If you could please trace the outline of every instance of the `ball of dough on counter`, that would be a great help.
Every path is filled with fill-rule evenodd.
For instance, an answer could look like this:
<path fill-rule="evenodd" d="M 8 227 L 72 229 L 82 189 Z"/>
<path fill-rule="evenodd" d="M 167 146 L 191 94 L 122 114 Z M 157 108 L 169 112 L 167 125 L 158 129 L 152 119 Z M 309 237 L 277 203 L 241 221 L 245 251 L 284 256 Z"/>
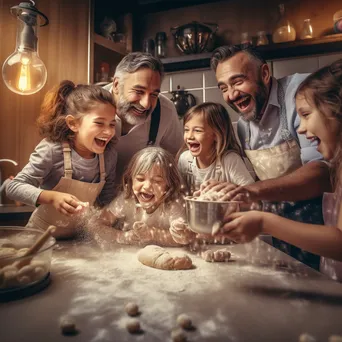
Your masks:
<path fill-rule="evenodd" d="M 159 269 L 168 270 L 179 270 L 190 269 L 192 266 L 192 261 L 189 256 L 182 252 L 178 252 L 170 253 L 162 247 L 154 245 L 149 245 L 139 251 L 137 255 L 139 261 L 143 264 L 147 266 Z"/>
<path fill-rule="evenodd" d="M 76 327 L 76 324 L 73 318 L 68 316 L 65 316 L 60 319 L 60 328 L 63 335 L 74 335 L 78 333 L 78 331 Z"/>
<path fill-rule="evenodd" d="M 130 302 L 132 303 L 128 303 L 125 307 L 125 310 L 127 314 L 131 316 L 135 316 L 138 315 L 139 311 L 139 308 L 137 304 Z"/>
<path fill-rule="evenodd" d="M 186 334 L 180 329 L 174 329 L 173 331 L 172 329 L 171 336 L 172 342 L 186 342 L 187 340 Z"/>
<path fill-rule="evenodd" d="M 316 342 L 316 339 L 312 336 L 306 333 L 304 333 L 300 335 L 299 338 L 298 342 Z"/>
<path fill-rule="evenodd" d="M 132 334 L 141 332 L 141 330 L 140 323 L 138 319 L 130 319 L 126 324 L 126 329 Z"/>
<path fill-rule="evenodd" d="M 229 260 L 231 256 L 231 254 L 225 247 L 224 249 L 220 249 L 215 251 L 209 249 L 201 252 L 201 256 L 205 261 L 210 262 L 224 262 Z"/>
<path fill-rule="evenodd" d="M 193 328 L 192 322 L 190 317 L 188 315 L 184 314 L 180 314 L 176 319 L 178 326 L 184 329 L 188 329 L 189 330 Z"/>

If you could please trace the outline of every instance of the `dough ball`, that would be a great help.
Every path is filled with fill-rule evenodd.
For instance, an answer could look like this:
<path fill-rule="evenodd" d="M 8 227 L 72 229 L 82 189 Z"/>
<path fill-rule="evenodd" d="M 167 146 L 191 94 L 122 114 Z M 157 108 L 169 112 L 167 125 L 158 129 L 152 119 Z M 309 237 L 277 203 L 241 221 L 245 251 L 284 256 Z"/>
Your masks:
<path fill-rule="evenodd" d="M 129 303 L 125 306 L 125 310 L 128 315 L 131 316 L 137 316 L 139 312 L 139 308 L 137 304 L 131 302 Z"/>
<path fill-rule="evenodd" d="M 342 336 L 338 335 L 331 335 L 328 340 L 328 342 L 342 342 Z"/>
<path fill-rule="evenodd" d="M 140 323 L 138 319 L 130 319 L 126 324 L 126 329 L 132 334 L 141 332 L 141 330 Z"/>
<path fill-rule="evenodd" d="M 171 336 L 172 342 L 186 342 L 187 340 L 186 334 L 180 329 L 174 329 L 173 331 L 172 329 Z"/>
<path fill-rule="evenodd" d="M 307 333 L 304 333 L 300 335 L 299 338 L 298 342 L 315 342 L 316 340 L 315 338 Z"/>
<path fill-rule="evenodd" d="M 63 335 L 74 335 L 78 333 L 78 331 L 76 327 L 76 324 L 73 318 L 69 316 L 65 316 L 60 319 L 60 328 Z"/>
<path fill-rule="evenodd" d="M 220 249 L 215 251 L 211 250 L 210 249 L 205 251 L 201 252 L 201 256 L 205 261 L 210 262 L 224 262 L 229 260 L 231 256 L 231 254 L 225 247 L 224 249 Z"/>
<path fill-rule="evenodd" d="M 143 264 L 147 266 L 159 269 L 170 270 L 179 270 L 190 269 L 192 266 L 192 261 L 189 256 L 182 252 L 178 252 L 170 253 L 162 247 L 154 245 L 149 245 L 139 251 L 137 255 L 139 261 Z"/>
<path fill-rule="evenodd" d="M 11 241 L 12 240 L 8 239 L 4 238 L 6 239 L 0 239 L 0 249 L 3 248 L 7 247 L 12 248 L 16 247 L 15 246 Z"/>
<path fill-rule="evenodd" d="M 177 322 L 178 326 L 184 329 L 192 329 L 192 323 L 191 319 L 188 315 L 184 314 L 180 314 L 177 318 Z"/>

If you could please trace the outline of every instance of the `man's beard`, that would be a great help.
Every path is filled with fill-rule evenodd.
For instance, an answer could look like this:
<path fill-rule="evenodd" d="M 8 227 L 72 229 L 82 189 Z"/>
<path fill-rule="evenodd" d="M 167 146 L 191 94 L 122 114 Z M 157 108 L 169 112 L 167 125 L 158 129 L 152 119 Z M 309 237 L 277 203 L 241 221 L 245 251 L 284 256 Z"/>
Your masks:
<path fill-rule="evenodd" d="M 133 126 L 143 123 L 150 114 L 152 111 L 152 109 L 145 111 L 144 115 L 138 116 L 130 112 L 135 108 L 141 111 L 146 109 L 141 107 L 138 103 L 132 103 L 126 100 L 123 95 L 120 94 L 118 100 L 116 104 L 117 113 L 121 120 Z"/>
<path fill-rule="evenodd" d="M 268 94 L 266 85 L 259 79 L 257 83 L 257 88 L 255 96 L 251 98 L 251 102 L 253 99 L 255 102 L 255 107 L 251 111 L 244 113 L 240 112 L 237 106 L 233 103 L 229 103 L 228 105 L 237 112 L 244 121 L 253 121 L 260 120 L 260 115 L 263 108 L 267 100 Z M 242 97 L 244 94 L 243 92 Z"/>

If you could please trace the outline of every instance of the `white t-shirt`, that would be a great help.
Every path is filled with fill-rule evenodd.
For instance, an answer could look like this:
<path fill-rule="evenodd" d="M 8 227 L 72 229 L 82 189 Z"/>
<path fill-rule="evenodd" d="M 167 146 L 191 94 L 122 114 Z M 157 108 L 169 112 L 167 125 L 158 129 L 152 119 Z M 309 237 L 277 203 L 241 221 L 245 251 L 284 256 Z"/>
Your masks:
<path fill-rule="evenodd" d="M 117 198 L 112 201 L 108 206 L 108 208 L 116 217 L 121 219 L 124 223 L 122 229 L 125 230 L 132 230 L 134 222 L 141 221 L 145 223 L 150 227 L 154 227 L 160 229 L 164 229 L 168 230 L 172 221 L 179 218 L 185 218 L 185 208 L 183 200 L 179 199 L 166 205 L 160 205 L 153 213 L 149 214 L 139 206 L 137 204 L 134 198 L 125 199 L 124 193 L 120 193 Z"/>
<path fill-rule="evenodd" d="M 196 160 L 188 149 L 182 153 L 178 162 L 178 167 L 184 181 L 188 183 L 189 162 L 193 162 L 191 163 L 193 181 L 195 185 L 195 189 L 198 189 L 201 183 L 210 179 L 215 179 L 220 181 L 229 182 L 238 185 L 245 185 L 253 183 L 254 181 L 245 164 L 241 156 L 232 151 L 224 154 L 221 160 L 221 172 L 218 172 L 216 167 L 217 163 L 215 162 L 205 169 L 199 169 Z M 191 184 L 186 184 L 188 188 L 191 188 Z"/>

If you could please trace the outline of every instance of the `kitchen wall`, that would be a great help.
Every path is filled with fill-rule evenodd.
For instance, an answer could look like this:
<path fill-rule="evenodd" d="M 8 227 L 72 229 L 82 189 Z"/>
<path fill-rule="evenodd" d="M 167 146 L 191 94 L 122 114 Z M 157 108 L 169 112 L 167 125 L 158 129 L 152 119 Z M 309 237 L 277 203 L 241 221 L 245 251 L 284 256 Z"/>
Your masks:
<path fill-rule="evenodd" d="M 29 156 L 40 139 L 35 124 L 42 100 L 47 90 L 64 79 L 70 79 L 78 83 L 86 83 L 88 79 L 88 37 L 90 0 L 36 0 L 36 7 L 49 18 L 50 24 L 39 29 L 39 55 L 46 65 L 48 73 L 47 83 L 42 90 L 31 96 L 22 96 L 11 92 L 5 85 L 0 76 L 0 158 L 9 158 L 17 161 L 20 165 L 16 167 L 8 163 L 0 163 L 3 180 L 11 174 L 15 175 L 28 161 Z M 9 55 L 14 52 L 16 40 L 16 19 L 10 13 L 10 8 L 19 4 L 20 0 L 0 0 L 0 60 L 1 66 Z"/>

